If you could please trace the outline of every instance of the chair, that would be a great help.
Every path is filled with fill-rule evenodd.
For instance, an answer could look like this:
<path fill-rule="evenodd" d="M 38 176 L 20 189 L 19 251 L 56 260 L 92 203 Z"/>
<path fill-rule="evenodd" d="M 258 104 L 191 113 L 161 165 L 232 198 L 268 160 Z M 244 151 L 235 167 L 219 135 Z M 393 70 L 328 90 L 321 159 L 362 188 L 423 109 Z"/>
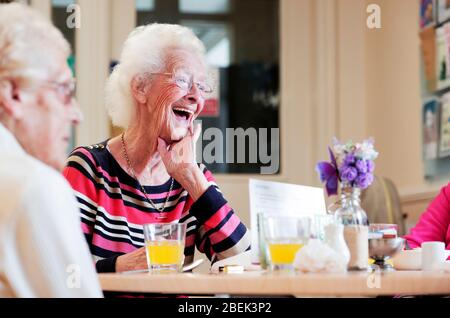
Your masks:
<path fill-rule="evenodd" d="M 405 215 L 402 210 L 400 199 L 396 186 L 390 179 L 384 177 L 376 176 L 371 186 L 362 192 L 361 199 L 361 205 L 367 214 L 370 223 L 383 223 L 398 224 L 398 235 L 402 237 L 405 233 Z"/>

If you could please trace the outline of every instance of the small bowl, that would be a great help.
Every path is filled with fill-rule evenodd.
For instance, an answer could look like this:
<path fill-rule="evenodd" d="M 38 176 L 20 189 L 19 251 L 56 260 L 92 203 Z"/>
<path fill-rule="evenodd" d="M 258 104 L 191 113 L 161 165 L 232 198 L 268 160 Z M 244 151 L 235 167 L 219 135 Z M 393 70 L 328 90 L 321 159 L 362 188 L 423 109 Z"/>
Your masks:
<path fill-rule="evenodd" d="M 373 235 L 377 234 L 381 234 L 385 239 L 388 238 L 395 238 L 397 237 L 398 229 L 398 225 L 396 224 L 375 223 L 374 223 L 373 223 L 369 225 L 369 232 L 373 234 Z"/>

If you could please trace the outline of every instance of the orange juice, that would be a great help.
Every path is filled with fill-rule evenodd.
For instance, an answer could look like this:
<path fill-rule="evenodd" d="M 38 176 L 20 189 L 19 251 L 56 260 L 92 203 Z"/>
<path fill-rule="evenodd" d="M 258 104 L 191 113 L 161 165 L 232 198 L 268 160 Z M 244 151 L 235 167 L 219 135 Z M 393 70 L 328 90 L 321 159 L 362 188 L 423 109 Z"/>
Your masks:
<path fill-rule="evenodd" d="M 184 242 L 176 240 L 166 240 L 162 241 L 151 241 L 146 243 L 147 255 L 149 263 L 152 267 L 165 266 L 172 266 L 176 268 L 181 267 L 183 261 L 184 251 Z"/>
<path fill-rule="evenodd" d="M 268 243 L 269 250 L 271 262 L 274 265 L 292 264 L 294 260 L 296 253 L 302 248 L 304 244 L 300 243 Z"/>

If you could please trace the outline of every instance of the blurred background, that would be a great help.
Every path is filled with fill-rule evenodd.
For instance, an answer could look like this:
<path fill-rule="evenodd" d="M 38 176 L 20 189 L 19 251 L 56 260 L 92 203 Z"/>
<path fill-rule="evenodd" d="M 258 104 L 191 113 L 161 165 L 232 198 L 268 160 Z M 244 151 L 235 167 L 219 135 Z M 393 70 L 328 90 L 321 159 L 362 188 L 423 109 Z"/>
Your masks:
<path fill-rule="evenodd" d="M 74 132 L 73 146 L 97 143 L 117 134 L 119 130 L 111 125 L 104 108 L 103 85 L 111 69 L 118 61 L 121 46 L 128 33 L 136 26 L 154 22 L 183 24 L 190 27 L 205 44 L 209 61 L 218 83 L 217 95 L 209 101 L 202 116 L 203 128 L 216 127 L 223 131 L 228 127 L 280 128 L 280 168 L 277 174 L 266 176 L 259 175 L 259 164 L 214 164 L 208 167 L 214 171 L 222 190 L 245 223 L 249 226 L 248 180 L 254 178 L 316 186 L 320 186 L 315 167 L 316 161 L 328 159 L 327 147 L 333 137 L 358 141 L 373 136 L 380 155 L 376 162 L 376 174 L 393 182 L 389 192 L 396 196 L 400 216 L 408 229 L 414 223 L 429 202 L 450 179 L 450 144 L 447 139 L 450 114 L 446 109 L 449 44 L 445 13 L 450 6 L 447 0 L 180 0 L 31 0 L 23 1 L 41 11 L 60 29 L 72 45 L 73 55 L 69 60 L 77 79 L 77 97 L 86 119 Z M 74 12 L 74 3 L 80 8 L 80 28 L 67 27 L 67 21 Z M 369 4 L 376 4 L 379 9 L 379 29 L 368 23 L 373 17 Z M 392 223 L 393 216 L 383 221 Z"/>

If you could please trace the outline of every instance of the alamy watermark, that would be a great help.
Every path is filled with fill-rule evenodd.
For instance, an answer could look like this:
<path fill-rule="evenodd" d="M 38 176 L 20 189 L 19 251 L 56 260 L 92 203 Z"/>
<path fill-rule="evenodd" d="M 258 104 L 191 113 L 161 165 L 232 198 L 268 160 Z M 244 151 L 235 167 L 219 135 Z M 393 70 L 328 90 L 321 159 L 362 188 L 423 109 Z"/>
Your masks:
<path fill-rule="evenodd" d="M 381 29 L 381 7 L 377 4 L 373 3 L 366 6 L 366 13 L 369 14 L 366 20 L 366 24 L 369 29 Z M 81 7 L 77 4 L 69 4 L 66 8 L 66 12 L 70 14 L 66 17 L 66 24 L 67 28 L 71 29 L 75 28 L 77 29 L 81 28 Z"/>
<path fill-rule="evenodd" d="M 66 273 L 68 273 L 68 275 L 66 279 L 66 284 L 67 288 L 72 289 L 77 289 L 81 288 L 81 270 L 79 265 L 77 264 L 71 264 L 66 267 Z"/>
<path fill-rule="evenodd" d="M 366 9 L 366 12 L 369 13 L 369 14 L 366 20 L 366 24 L 369 29 L 380 29 L 381 27 L 381 9 L 379 5 L 377 4 L 369 4 Z"/>
<path fill-rule="evenodd" d="M 215 127 L 211 127 L 204 130 L 197 143 L 196 150 L 196 161 L 208 164 L 219 163 L 225 163 L 230 164 L 234 163 L 243 164 L 260 164 L 260 174 L 274 174 L 279 171 L 280 157 L 280 139 L 279 128 L 255 128 L 251 127 L 245 129 L 240 127 L 236 128 L 226 128 L 225 131 Z"/>
<path fill-rule="evenodd" d="M 381 270 L 375 270 L 371 272 L 370 272 L 366 280 L 366 284 L 369 289 L 380 289 L 381 287 Z"/>
<path fill-rule="evenodd" d="M 69 14 L 66 19 L 66 25 L 68 29 L 72 29 L 76 28 L 77 29 L 81 28 L 81 7 L 77 4 L 69 4 L 66 8 L 66 13 L 70 13 Z"/>

